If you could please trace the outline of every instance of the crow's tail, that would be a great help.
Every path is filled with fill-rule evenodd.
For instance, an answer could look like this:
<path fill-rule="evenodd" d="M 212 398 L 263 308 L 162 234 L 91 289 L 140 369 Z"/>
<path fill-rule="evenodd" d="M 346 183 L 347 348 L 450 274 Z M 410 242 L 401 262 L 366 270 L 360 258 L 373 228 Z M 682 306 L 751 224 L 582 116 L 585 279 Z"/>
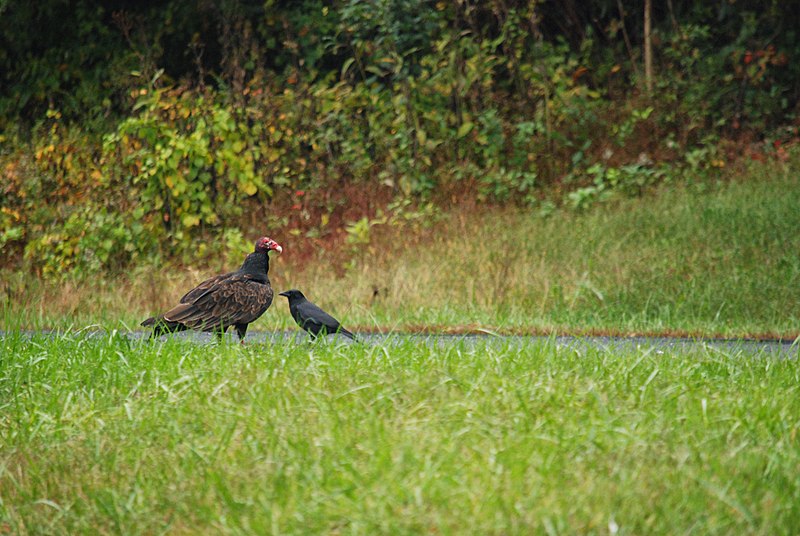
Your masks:
<path fill-rule="evenodd" d="M 358 338 L 352 333 L 342 327 L 341 326 L 337 332 L 341 334 L 348 338 L 349 338 L 355 342 L 361 342 L 359 338 Z"/>

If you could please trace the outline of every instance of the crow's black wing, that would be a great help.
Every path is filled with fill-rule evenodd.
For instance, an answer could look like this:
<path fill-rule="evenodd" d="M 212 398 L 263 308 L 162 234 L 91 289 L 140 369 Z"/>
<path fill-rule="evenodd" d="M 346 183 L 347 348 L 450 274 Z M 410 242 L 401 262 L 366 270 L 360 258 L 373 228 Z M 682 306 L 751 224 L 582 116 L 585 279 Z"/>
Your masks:
<path fill-rule="evenodd" d="M 303 328 L 311 331 L 316 334 L 324 328 L 327 333 L 335 333 L 340 327 L 339 321 L 311 302 L 306 300 L 296 306 L 297 317 L 296 320 Z"/>

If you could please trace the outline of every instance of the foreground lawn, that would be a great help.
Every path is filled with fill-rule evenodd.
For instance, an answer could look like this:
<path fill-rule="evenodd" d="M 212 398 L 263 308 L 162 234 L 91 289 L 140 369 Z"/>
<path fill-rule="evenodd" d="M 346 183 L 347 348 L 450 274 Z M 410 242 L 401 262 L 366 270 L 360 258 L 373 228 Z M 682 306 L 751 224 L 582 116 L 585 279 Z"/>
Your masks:
<path fill-rule="evenodd" d="M 457 533 L 788 534 L 800 526 L 800 376 L 797 359 L 727 353 L 705 347 L 688 353 L 578 351 L 548 343 L 514 344 L 485 341 L 436 345 L 399 339 L 385 346 L 306 345 L 303 341 L 210 345 L 174 340 L 152 344 L 113 334 L 97 337 L 77 335 L 28 338 L 12 333 L 0 340 L 0 531 L 20 534 L 287 533 L 394 534 Z"/>

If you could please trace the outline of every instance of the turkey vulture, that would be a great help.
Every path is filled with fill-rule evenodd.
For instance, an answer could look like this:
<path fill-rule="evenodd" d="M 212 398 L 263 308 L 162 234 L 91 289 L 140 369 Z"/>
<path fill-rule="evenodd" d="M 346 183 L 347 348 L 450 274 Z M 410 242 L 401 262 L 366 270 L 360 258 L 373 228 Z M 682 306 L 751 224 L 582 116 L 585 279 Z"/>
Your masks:
<path fill-rule="evenodd" d="M 324 336 L 330 333 L 339 333 L 355 341 L 357 340 L 353 334 L 341 326 L 339 322 L 312 302 L 308 301 L 301 291 L 294 289 L 279 293 L 288 299 L 291 315 L 300 327 L 307 331 L 314 340 L 321 332 Z"/>
<path fill-rule="evenodd" d="M 268 277 L 269 263 L 268 252 L 272 250 L 282 253 L 282 247 L 270 238 L 262 237 L 256 241 L 254 252 L 249 254 L 239 270 L 213 277 L 204 281 L 184 295 L 177 306 L 161 315 L 149 318 L 143 322 L 141 326 L 153 326 L 152 337 L 171 332 L 177 332 L 189 329 L 216 333 L 221 340 L 222 335 L 230 326 L 234 326 L 242 343 L 249 324 L 259 318 L 271 305 L 273 298 L 273 291 Z"/>

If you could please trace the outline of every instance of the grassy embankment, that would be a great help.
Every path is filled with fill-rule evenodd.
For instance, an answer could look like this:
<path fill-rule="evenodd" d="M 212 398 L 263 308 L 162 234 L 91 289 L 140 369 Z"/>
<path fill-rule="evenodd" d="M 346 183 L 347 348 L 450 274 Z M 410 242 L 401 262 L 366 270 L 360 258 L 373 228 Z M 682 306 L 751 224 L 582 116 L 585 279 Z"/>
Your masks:
<path fill-rule="evenodd" d="M 665 189 L 651 196 L 599 206 L 584 214 L 558 212 L 547 220 L 524 211 L 498 210 L 483 212 L 453 210 L 427 231 L 388 233 L 344 275 L 336 275 L 327 256 L 302 266 L 293 259 L 293 240 L 276 230 L 263 230 L 284 244 L 286 253 L 272 263 L 272 282 L 279 291 L 295 286 L 353 326 L 363 329 L 428 329 L 479 328 L 502 331 L 543 332 L 679 333 L 697 335 L 796 337 L 800 327 L 800 202 L 795 194 L 800 187 L 797 164 L 754 168 L 732 182 Z M 26 326 L 81 327 L 91 323 L 134 326 L 150 313 L 173 304 L 183 292 L 215 270 L 178 269 L 165 276 L 156 268 L 142 268 L 123 278 L 43 284 L 24 276 L 9 275 L 7 314 Z M 286 328 L 292 325 L 283 299 L 279 297 L 272 309 L 250 329 Z"/>
<path fill-rule="evenodd" d="M 0 532 L 18 534 L 292 533 L 401 534 L 617 533 L 622 534 L 790 534 L 800 525 L 800 379 L 796 360 L 700 348 L 687 353 L 578 351 L 545 343 L 510 345 L 487 341 L 438 347 L 400 339 L 383 347 L 300 343 L 200 345 L 176 339 L 154 344 L 113 335 L 88 338 L 77 334 L 52 338 L 9 336 L 0 340 Z"/>

